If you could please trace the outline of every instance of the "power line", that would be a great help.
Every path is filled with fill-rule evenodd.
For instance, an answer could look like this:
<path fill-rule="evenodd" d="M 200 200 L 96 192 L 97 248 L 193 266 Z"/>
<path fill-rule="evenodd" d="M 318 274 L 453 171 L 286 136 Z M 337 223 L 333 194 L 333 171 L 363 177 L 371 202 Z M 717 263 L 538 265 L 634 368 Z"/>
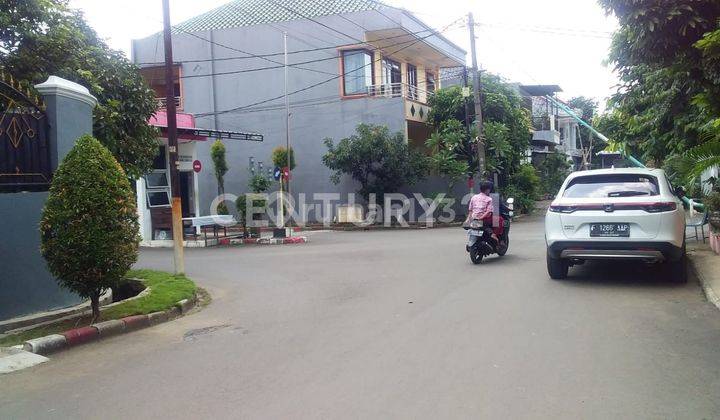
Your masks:
<path fill-rule="evenodd" d="M 180 79 L 217 76 L 222 75 L 226 75 L 246 73 L 284 68 L 284 64 L 282 65 L 236 70 L 231 71 L 194 75 L 190 75 L 180 76 Z M 298 65 L 302 65 L 338 59 L 338 56 L 333 56 L 331 57 L 316 59 L 290 64 L 288 66 L 300 69 L 309 70 Z M 398 46 L 406 44 L 410 44 L 408 47 L 416 43 L 418 40 L 413 39 L 401 42 L 400 42 L 386 46 L 385 48 Z M 338 76 L 339 74 L 335 72 L 327 72 L 322 70 L 312 69 L 316 72 L 334 76 Z M 370 49 L 365 49 L 371 52 L 378 51 L 384 52 L 380 47 L 374 47 Z M 421 39 L 423 39 L 433 35 L 439 34 L 438 30 Z M 365 76 L 349 76 L 360 78 Z M 159 79 L 153 78 L 147 80 L 161 80 Z M 404 37 L 408 35 L 405 33 Z"/>
<path fill-rule="evenodd" d="M 200 117 L 212 115 L 219 115 L 249 108 L 276 100 L 284 97 L 285 94 L 243 106 L 221 111 L 205 113 L 199 113 L 195 115 Z M 344 75 L 341 74 L 289 93 L 287 95 L 292 95 L 303 92 L 338 79 Z M 397 53 L 410 47 L 415 44 L 435 34 L 434 33 L 414 40 L 414 42 L 395 51 L 388 55 L 398 54 Z M 435 33 L 441 33 L 451 26 L 464 19 L 464 15 L 449 24 L 444 28 L 439 31 L 435 31 Z M 381 61 L 378 59 L 354 70 L 356 71 Z"/>
<path fill-rule="evenodd" d="M 517 25 L 507 25 L 487 23 L 476 23 L 475 25 L 479 27 L 490 27 L 502 29 L 527 31 L 532 32 L 552 34 L 596 38 L 609 39 L 613 36 L 611 32 L 578 29 L 572 28 L 548 27 Z"/>
<path fill-rule="evenodd" d="M 224 61 L 263 58 L 268 57 L 281 56 L 285 53 L 282 52 L 276 52 L 278 53 L 259 54 L 247 55 L 243 56 L 225 57 L 206 59 L 178 60 L 177 63 L 195 63 L 213 61 Z M 325 47 L 320 47 L 289 51 L 289 55 L 341 48 L 354 46 L 358 43 L 349 43 L 347 44 L 332 45 Z M 410 32 L 403 34 L 375 39 L 373 42 L 402 38 L 412 35 L 419 35 L 428 32 L 437 32 L 433 29 L 426 29 L 415 32 Z M 164 63 L 160 62 L 137 62 L 136 65 L 145 65 L 149 66 L 154 65 L 160 65 Z M 293 37 L 303 42 L 300 38 Z"/>

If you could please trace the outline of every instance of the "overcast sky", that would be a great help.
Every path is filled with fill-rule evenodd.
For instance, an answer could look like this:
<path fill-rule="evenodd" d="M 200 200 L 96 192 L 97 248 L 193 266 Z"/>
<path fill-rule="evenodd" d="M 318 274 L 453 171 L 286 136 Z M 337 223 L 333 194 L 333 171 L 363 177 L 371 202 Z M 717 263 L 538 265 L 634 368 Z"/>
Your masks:
<path fill-rule="evenodd" d="M 476 22 L 481 24 L 476 33 L 480 67 L 505 76 L 508 80 L 528 84 L 559 84 L 565 92 L 560 95 L 565 99 L 580 95 L 593 97 L 604 103 L 617 81 L 611 69 L 603 64 L 610 44 L 609 34 L 616 28 L 616 20 L 606 17 L 596 0 L 504 0 L 500 1 L 480 0 L 444 0 L 440 2 L 425 0 L 387 0 L 388 4 L 406 8 L 433 27 L 440 28 L 470 11 L 474 13 Z M 129 53 L 131 39 L 144 37 L 162 29 L 161 0 L 70 0 L 71 5 L 84 11 L 89 23 L 112 47 Z M 228 2 L 228 0 L 171 0 L 171 21 L 177 23 Z M 448 38 L 469 51 L 469 36 L 466 29 L 458 28 L 445 33 Z"/>

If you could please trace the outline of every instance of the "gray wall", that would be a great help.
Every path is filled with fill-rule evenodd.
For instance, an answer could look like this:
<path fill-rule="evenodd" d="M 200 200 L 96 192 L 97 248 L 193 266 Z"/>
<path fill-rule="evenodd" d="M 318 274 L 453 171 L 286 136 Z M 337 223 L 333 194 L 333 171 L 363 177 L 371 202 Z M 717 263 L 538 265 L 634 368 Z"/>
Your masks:
<path fill-rule="evenodd" d="M 230 57 L 242 57 L 240 50 L 259 55 L 283 51 L 282 31 L 288 31 L 288 51 L 324 47 L 332 48 L 290 55 L 290 64 L 320 59 L 328 59 L 303 65 L 318 72 L 290 67 L 289 73 L 289 92 L 328 80 L 341 71 L 336 46 L 357 42 L 307 19 L 272 24 L 199 32 L 197 36 L 213 41 L 215 45 L 189 34 L 177 33 L 173 35 L 173 55 L 176 62 L 182 62 L 184 113 L 199 114 L 233 109 L 284 95 L 284 68 L 253 72 L 220 74 L 279 65 L 259 58 L 223 60 Z M 357 185 L 350 179 L 344 179 L 338 186 L 329 182 L 330 172 L 320 160 L 326 149 L 322 141 L 329 137 L 336 141 L 353 134 L 356 126 L 362 122 L 389 126 L 389 130 L 405 132 L 404 102 L 402 98 L 377 98 L 341 99 L 340 78 L 292 95 L 291 145 L 295 151 L 297 164 L 291 183 L 292 193 L 337 192 L 343 194 L 356 191 Z M 224 130 L 257 132 L 265 135 L 265 141 L 259 144 L 239 141 L 225 141 L 230 170 L 225 179 L 226 192 L 237 194 L 247 192 L 248 160 L 250 156 L 269 167 L 272 148 L 285 144 L 285 130 L 283 98 L 250 109 L 196 118 L 196 126 Z M 320 17 L 315 19 L 358 39 L 364 39 L 365 31 L 398 27 L 398 21 L 411 33 L 427 28 L 397 9 L 383 11 L 390 19 L 374 11 Z M 213 140 L 198 144 L 198 157 L 205 164 L 199 180 L 201 214 L 208 214 L 210 202 L 216 196 L 217 186 L 213 176 L 209 150 Z M 133 42 L 133 61 L 142 65 L 163 62 L 163 54 L 161 33 Z M 454 57 L 464 57 L 464 52 L 440 37 L 433 36 L 425 40 Z M 283 62 L 283 55 L 267 57 L 279 63 Z M 194 77 L 215 73 L 214 77 Z M 210 60 L 214 61 L 186 62 L 190 60 Z M 309 104 L 310 99 L 321 103 Z"/>
<path fill-rule="evenodd" d="M 0 320 L 33 313 L 70 306 L 82 302 L 80 297 L 60 287 L 48 270 L 40 251 L 39 224 L 43 207 L 48 196 L 48 192 L 29 192 L 23 193 L 0 194 L 0 218 L 3 228 L 0 243 L 0 266 L 2 270 L 0 277 Z M 61 161 L 73 145 L 76 139 L 82 135 L 92 133 L 92 108 L 84 102 L 61 96 L 52 95 L 43 97 L 47 106 L 51 159 L 54 165 Z"/>

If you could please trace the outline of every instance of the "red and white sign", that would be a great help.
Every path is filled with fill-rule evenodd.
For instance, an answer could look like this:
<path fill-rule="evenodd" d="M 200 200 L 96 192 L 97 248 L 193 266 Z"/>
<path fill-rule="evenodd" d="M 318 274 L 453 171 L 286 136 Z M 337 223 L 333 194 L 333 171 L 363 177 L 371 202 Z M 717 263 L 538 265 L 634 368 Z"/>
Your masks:
<path fill-rule="evenodd" d="M 285 180 L 289 180 L 290 178 L 290 171 L 289 167 L 283 167 L 282 170 L 282 175 Z"/>
<path fill-rule="evenodd" d="M 201 172 L 202 168 L 202 164 L 201 161 L 197 160 L 194 160 L 193 163 L 193 168 L 194 172 L 198 173 Z"/>

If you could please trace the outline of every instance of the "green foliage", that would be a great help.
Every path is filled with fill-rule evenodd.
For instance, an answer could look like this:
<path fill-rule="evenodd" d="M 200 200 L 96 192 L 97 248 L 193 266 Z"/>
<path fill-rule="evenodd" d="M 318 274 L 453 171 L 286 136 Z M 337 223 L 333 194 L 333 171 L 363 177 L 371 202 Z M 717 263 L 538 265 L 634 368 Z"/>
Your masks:
<path fill-rule="evenodd" d="M 222 141 L 218 139 L 213 144 L 210 151 L 211 159 L 213 163 L 215 176 L 218 183 L 218 194 L 224 194 L 224 176 L 229 170 L 226 158 L 226 149 Z M 224 215 L 228 213 L 220 213 Z"/>
<path fill-rule="evenodd" d="M 176 275 L 166 272 L 145 269 L 141 270 L 130 270 L 125 277 L 142 280 L 146 287 L 150 287 L 150 293 L 137 299 L 130 300 L 107 309 L 102 312 L 102 319 L 117 319 L 128 316 L 137 315 L 142 315 L 169 309 L 175 306 L 179 301 L 193 297 L 197 291 L 197 287 L 194 282 L 183 275 Z"/>
<path fill-rule="evenodd" d="M 611 100 L 611 119 L 605 123 L 616 129 L 608 133 L 612 140 L 622 143 L 630 153 L 640 153 L 649 164 L 660 166 L 667 157 L 683 154 L 686 150 L 706 142 L 720 139 L 720 30 L 718 24 L 720 17 L 720 3 L 715 0 L 678 1 L 632 0 L 600 0 L 607 12 L 616 15 L 621 26 L 614 37 L 610 57 L 620 75 L 621 83 L 618 92 Z"/>
<path fill-rule="evenodd" d="M 703 203 L 708 211 L 712 212 L 716 211 L 720 211 L 720 192 L 714 191 L 709 194 L 703 199 Z"/>
<path fill-rule="evenodd" d="M 277 146 L 272 151 L 271 159 L 274 165 L 281 168 L 289 167 L 291 171 L 296 167 L 296 162 L 293 148 L 290 147 L 289 151 L 290 159 L 290 163 L 288 166 L 288 156 L 287 149 L 282 146 Z"/>
<path fill-rule="evenodd" d="M 525 178 L 517 178 L 526 152 L 529 147 L 531 123 L 529 113 L 524 107 L 522 100 L 515 87 L 505 82 L 500 76 L 491 74 L 482 74 L 481 97 L 483 113 L 483 128 L 486 152 L 486 171 L 498 174 L 499 186 L 503 191 L 514 191 L 517 196 L 518 189 L 514 183 Z M 477 138 L 473 115 L 468 119 L 472 125 L 469 129 L 470 139 L 467 134 L 465 104 L 473 113 L 472 97 L 463 98 L 461 87 L 454 86 L 437 91 L 428 101 L 431 108 L 429 120 L 434 126 L 436 132 L 426 144 L 431 150 L 431 166 L 441 174 L 441 169 L 458 177 L 462 169 L 467 168 L 466 175 L 471 176 L 478 171 L 477 146 L 471 139 Z M 529 204 L 524 207 L 530 209 L 534 206 Z M 461 162 L 465 164 L 463 168 L 456 162 Z"/>
<path fill-rule="evenodd" d="M 252 193 L 260 193 L 268 191 L 273 185 L 273 180 L 267 177 L 262 174 L 255 174 L 250 177 L 248 183 L 248 187 Z"/>
<path fill-rule="evenodd" d="M 508 198 L 512 197 L 515 198 L 515 206 L 520 212 L 527 213 L 531 213 L 534 209 L 535 201 L 540 198 L 541 182 L 536 170 L 531 164 L 522 164 L 513 175 L 508 186 L 502 189 L 503 196 Z"/>
<path fill-rule="evenodd" d="M 463 150 L 467 138 L 466 133 L 466 129 L 460 121 L 454 119 L 450 119 L 440 123 L 440 128 L 427 139 L 425 143 L 426 147 L 430 149 L 431 153 L 428 162 L 431 169 L 439 175 L 444 177 L 447 181 L 447 193 L 450 194 L 453 186 L 458 180 L 468 177 L 470 170 L 466 159 L 463 158 Z"/>
<path fill-rule="evenodd" d="M 378 195 L 378 200 L 382 200 L 382 195 L 387 192 L 396 192 L 401 186 L 410 185 L 424 178 L 427 168 L 427 159 L 419 153 L 409 149 L 402 133 L 391 134 L 387 127 L 367 124 L 361 124 L 356 127 L 356 133 L 334 144 L 332 139 L 325 139 L 325 144 L 328 150 L 322 159 L 324 164 L 333 171 L 331 179 L 334 183 L 339 183 L 342 175 L 347 174 L 360 183 L 361 187 L 358 191 L 366 200 L 372 192 Z"/>
<path fill-rule="evenodd" d="M 130 177 L 139 177 L 150 169 L 157 150 L 157 130 L 146 123 L 156 110 L 157 106 L 153 93 L 140 75 L 136 66 L 128 61 L 121 52 L 109 49 L 105 43 L 84 20 L 81 12 L 69 8 L 67 0 L 2 0 L 0 4 L 0 68 L 30 84 L 43 83 L 51 74 L 85 85 L 98 100 L 98 105 L 94 110 L 93 135 L 110 150 Z"/>
<path fill-rule="evenodd" d="M 571 166 L 564 154 L 557 152 L 546 155 L 544 159 L 539 163 L 537 170 L 540 176 L 542 193 L 553 197 L 556 195 L 570 171 Z"/>
<path fill-rule="evenodd" d="M 236 202 L 235 202 L 239 220 L 238 220 L 243 227 L 245 234 L 247 234 L 248 214 L 248 204 L 257 209 L 265 209 L 267 206 L 267 200 L 263 194 L 242 194 L 236 198 Z"/>
<path fill-rule="evenodd" d="M 677 175 L 676 179 L 686 185 L 691 185 L 695 184 L 703 173 L 707 170 L 720 165 L 720 141 L 713 140 L 694 147 L 683 154 L 675 157 L 668 162 Z"/>
<path fill-rule="evenodd" d="M 125 274 L 135 262 L 138 254 L 139 234 L 135 196 L 125 173 L 108 149 L 91 136 L 82 136 L 55 172 L 41 222 L 42 245 L 41 249 L 50 270 L 62 285 L 86 298 L 91 298 L 95 316 L 99 315 L 97 301 L 103 289 L 117 286 Z"/>
<path fill-rule="evenodd" d="M 145 286 L 150 289 L 149 293 L 139 298 L 125 301 L 103 309 L 100 318 L 95 319 L 104 321 L 118 319 L 129 316 L 149 314 L 154 312 L 165 311 L 175 306 L 178 301 L 190 298 L 195 295 L 197 288 L 193 281 L 182 275 L 174 275 L 170 273 L 151 270 L 131 270 L 124 277 L 142 280 Z M 58 334 L 73 328 L 84 325 L 88 325 L 92 322 L 92 318 L 71 319 L 23 331 L 19 333 L 5 336 L 0 338 L 0 347 L 22 344 L 24 341 L 52 334 Z"/>

